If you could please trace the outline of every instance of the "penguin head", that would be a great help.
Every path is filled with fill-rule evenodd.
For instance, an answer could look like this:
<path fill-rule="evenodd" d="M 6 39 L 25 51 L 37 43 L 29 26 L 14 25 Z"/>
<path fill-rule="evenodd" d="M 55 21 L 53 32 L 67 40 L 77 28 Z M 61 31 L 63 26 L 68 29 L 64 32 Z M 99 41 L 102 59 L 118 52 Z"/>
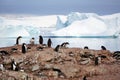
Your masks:
<path fill-rule="evenodd" d="M 27 44 L 25 43 L 23 43 L 23 46 Z"/>
<path fill-rule="evenodd" d="M 20 38 L 22 38 L 22 36 L 17 37 Z"/>
<path fill-rule="evenodd" d="M 32 39 L 34 40 L 36 38 L 33 37 Z"/>

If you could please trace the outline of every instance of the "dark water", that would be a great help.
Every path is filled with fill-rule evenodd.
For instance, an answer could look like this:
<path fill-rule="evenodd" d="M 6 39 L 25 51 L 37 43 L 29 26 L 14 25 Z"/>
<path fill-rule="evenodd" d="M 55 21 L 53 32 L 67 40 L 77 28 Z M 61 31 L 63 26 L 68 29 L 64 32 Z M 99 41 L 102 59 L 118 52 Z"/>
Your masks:
<path fill-rule="evenodd" d="M 98 38 L 92 37 L 93 38 L 87 37 L 52 37 L 51 35 L 52 44 L 53 42 L 52 47 L 56 47 L 55 46 L 64 42 L 68 42 L 71 44 L 67 47 L 75 47 L 84 48 L 82 47 L 87 46 L 91 49 L 98 49 L 96 50 L 102 49 L 100 48 L 102 44 L 103 45 L 108 49 L 111 51 L 115 51 L 120 50 L 120 38 L 108 37 L 96 37 Z M 16 38 L 0 38 L 0 47 L 12 46 L 15 45 L 16 41 Z M 20 43 L 22 44 L 23 42 L 25 43 L 29 43 L 29 42 L 31 38 L 26 38 L 24 37 L 22 38 Z M 44 42 L 46 45 L 49 36 L 45 36 L 44 38 Z M 38 38 L 35 38 L 35 43 L 38 44 Z"/>

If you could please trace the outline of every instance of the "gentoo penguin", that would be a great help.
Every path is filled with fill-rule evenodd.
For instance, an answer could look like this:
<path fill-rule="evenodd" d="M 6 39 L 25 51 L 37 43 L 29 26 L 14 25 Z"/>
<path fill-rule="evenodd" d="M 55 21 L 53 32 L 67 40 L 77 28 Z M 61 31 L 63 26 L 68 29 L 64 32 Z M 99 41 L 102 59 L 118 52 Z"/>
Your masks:
<path fill-rule="evenodd" d="M 105 46 L 101 46 L 102 51 L 103 50 L 106 50 L 106 47 Z"/>
<path fill-rule="evenodd" d="M 17 52 L 18 48 L 11 48 L 11 52 Z"/>
<path fill-rule="evenodd" d="M 63 77 L 66 78 L 66 75 L 59 69 L 57 69 L 53 68 L 52 70 L 57 72 L 59 77 Z"/>
<path fill-rule="evenodd" d="M 86 75 L 85 77 L 84 75 L 83 80 L 87 80 Z"/>
<path fill-rule="evenodd" d="M 39 44 L 43 44 L 43 38 L 40 34 L 39 39 Z"/>
<path fill-rule="evenodd" d="M 15 63 L 14 58 L 11 63 L 11 69 L 15 71 L 18 71 L 18 66 L 16 62 Z"/>
<path fill-rule="evenodd" d="M 44 48 L 40 46 L 36 48 L 38 51 L 44 50 L 42 49 Z"/>
<path fill-rule="evenodd" d="M 23 36 L 18 36 L 16 40 L 16 45 L 19 45 L 19 42 L 22 37 Z"/>
<path fill-rule="evenodd" d="M 0 52 L 1 55 L 8 55 L 10 53 L 6 52 L 8 51 L 2 50 Z"/>
<path fill-rule="evenodd" d="M 3 64 L 0 64 L 0 70 L 4 71 L 5 69 Z"/>
<path fill-rule="evenodd" d="M 95 66 L 97 66 L 99 62 L 99 57 L 95 57 Z"/>
<path fill-rule="evenodd" d="M 88 46 L 85 46 L 84 49 L 89 49 Z"/>
<path fill-rule="evenodd" d="M 33 45 L 35 44 L 35 38 L 33 38 L 30 40 L 30 44 Z"/>
<path fill-rule="evenodd" d="M 26 53 L 27 49 L 27 47 L 25 43 L 23 43 L 22 46 L 22 53 Z"/>
<path fill-rule="evenodd" d="M 63 48 L 64 48 L 68 47 L 66 46 L 70 44 L 67 42 L 65 42 L 61 44 L 62 49 Z"/>
<path fill-rule="evenodd" d="M 58 52 L 60 49 L 60 45 L 57 45 L 54 50 L 54 51 Z"/>
<path fill-rule="evenodd" d="M 50 38 L 49 38 L 47 43 L 48 47 L 51 47 L 52 42 Z"/>

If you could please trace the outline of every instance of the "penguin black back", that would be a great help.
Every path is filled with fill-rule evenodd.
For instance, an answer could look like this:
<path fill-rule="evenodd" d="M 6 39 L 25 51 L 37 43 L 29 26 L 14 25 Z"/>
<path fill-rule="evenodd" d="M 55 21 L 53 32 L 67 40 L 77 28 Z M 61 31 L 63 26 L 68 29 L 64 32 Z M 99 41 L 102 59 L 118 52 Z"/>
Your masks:
<path fill-rule="evenodd" d="M 51 47 L 52 42 L 50 38 L 49 38 L 47 43 L 48 47 Z"/>
<path fill-rule="evenodd" d="M 25 43 L 23 43 L 22 46 L 22 53 L 26 53 L 27 49 L 27 47 Z"/>
<path fill-rule="evenodd" d="M 54 51 L 58 52 L 60 48 L 60 45 L 57 45 L 54 50 Z"/>
<path fill-rule="evenodd" d="M 21 37 L 22 39 L 22 36 L 18 36 L 16 40 L 16 45 L 19 45 L 19 41 Z"/>
<path fill-rule="evenodd" d="M 43 44 L 43 38 L 40 34 L 39 39 L 39 44 Z"/>
<path fill-rule="evenodd" d="M 99 65 L 98 64 L 98 59 L 99 61 L 98 57 L 95 57 L 95 66 Z"/>
<path fill-rule="evenodd" d="M 102 51 L 103 50 L 106 50 L 106 47 L 105 46 L 101 46 Z"/>
<path fill-rule="evenodd" d="M 85 77 L 84 75 L 83 80 L 87 80 L 86 75 Z"/>

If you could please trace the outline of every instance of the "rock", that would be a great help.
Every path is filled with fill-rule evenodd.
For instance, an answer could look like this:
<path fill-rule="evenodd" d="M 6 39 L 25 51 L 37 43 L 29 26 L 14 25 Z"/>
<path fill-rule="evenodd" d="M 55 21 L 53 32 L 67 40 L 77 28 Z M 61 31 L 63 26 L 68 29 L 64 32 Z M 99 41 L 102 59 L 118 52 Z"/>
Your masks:
<path fill-rule="evenodd" d="M 56 71 L 49 71 L 48 75 L 51 77 L 58 78 L 58 72 Z"/>
<path fill-rule="evenodd" d="M 120 51 L 116 51 L 113 53 L 113 57 L 118 60 L 120 59 Z"/>
<path fill-rule="evenodd" d="M 45 64 L 44 68 L 47 69 L 52 69 L 53 68 L 53 64 Z"/>
<path fill-rule="evenodd" d="M 57 69 L 61 70 L 61 71 L 66 77 L 67 78 L 74 78 L 76 75 L 78 71 L 79 73 L 79 66 L 75 65 L 74 63 L 74 65 L 67 63 L 69 64 L 59 65 L 55 65 L 54 68 Z"/>
<path fill-rule="evenodd" d="M 25 73 L 23 73 L 21 74 L 19 79 L 24 80 L 28 80 L 28 75 Z"/>
<path fill-rule="evenodd" d="M 15 80 L 15 78 L 13 77 L 9 77 L 8 80 Z"/>
<path fill-rule="evenodd" d="M 53 59 L 55 57 L 51 54 L 49 54 L 43 53 L 45 54 L 41 54 L 40 57 L 39 57 L 41 62 L 44 61 L 42 62 L 46 61 L 49 61 Z"/>
<path fill-rule="evenodd" d="M 32 71 L 35 71 L 39 69 L 41 67 L 37 64 L 36 64 L 32 66 Z"/>
<path fill-rule="evenodd" d="M 90 62 L 90 58 L 85 58 L 83 59 L 82 57 L 82 61 L 81 59 L 80 64 L 84 65 L 89 63 Z"/>

